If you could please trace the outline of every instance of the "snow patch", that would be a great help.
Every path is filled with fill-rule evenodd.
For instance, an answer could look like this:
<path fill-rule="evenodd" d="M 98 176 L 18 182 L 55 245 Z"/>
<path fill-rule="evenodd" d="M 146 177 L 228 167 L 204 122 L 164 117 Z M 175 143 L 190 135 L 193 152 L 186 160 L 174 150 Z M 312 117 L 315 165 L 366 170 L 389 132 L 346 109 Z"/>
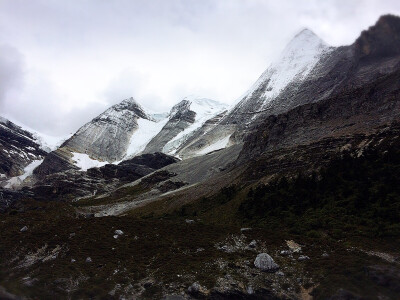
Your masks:
<path fill-rule="evenodd" d="M 184 99 L 190 101 L 190 110 L 196 112 L 195 122 L 189 126 L 179 133 L 164 146 L 162 152 L 169 154 L 174 155 L 178 149 L 195 131 L 203 126 L 205 122 L 214 117 L 222 112 L 227 109 L 228 105 L 210 99 L 204 98 L 194 98 L 193 96 L 189 96 Z"/>
<path fill-rule="evenodd" d="M 32 161 L 29 165 L 24 168 L 24 174 L 19 176 L 19 177 L 22 181 L 26 179 L 27 177 L 32 175 L 35 168 L 39 166 L 43 161 L 43 159 L 39 160 L 36 160 Z"/>
<path fill-rule="evenodd" d="M 138 126 L 136 131 L 132 134 L 129 145 L 127 150 L 126 157 L 129 158 L 138 154 L 143 151 L 149 142 L 158 134 L 168 121 L 168 119 L 166 118 L 158 122 L 156 122 L 140 118 L 137 120 Z"/>
<path fill-rule="evenodd" d="M 73 154 L 72 160 L 73 160 L 75 165 L 81 169 L 82 171 L 86 171 L 90 168 L 98 167 L 98 168 L 110 163 L 106 162 L 104 162 L 96 160 L 90 158 L 89 155 L 75 152 L 71 153 Z"/>
<path fill-rule="evenodd" d="M 197 154 L 202 155 L 204 155 L 214 151 L 226 148 L 228 146 L 230 137 L 231 135 L 228 136 L 204 148 L 198 152 L 197 153 Z"/>
<path fill-rule="evenodd" d="M 35 160 L 33 161 L 28 165 L 24 168 L 24 174 L 20 175 L 21 176 L 12 177 L 8 180 L 7 181 L 7 185 L 6 183 L 5 188 L 12 189 L 10 188 L 14 188 L 20 185 L 25 179 L 33 174 L 34 169 L 40 165 L 43 161 L 43 159 L 39 159 L 41 160 Z"/>
<path fill-rule="evenodd" d="M 60 147 L 62 143 L 69 139 L 72 135 L 72 134 L 65 135 L 61 136 L 52 136 L 48 135 L 35 131 L 29 131 L 31 132 L 38 143 L 44 151 L 49 152 L 53 151 Z"/>

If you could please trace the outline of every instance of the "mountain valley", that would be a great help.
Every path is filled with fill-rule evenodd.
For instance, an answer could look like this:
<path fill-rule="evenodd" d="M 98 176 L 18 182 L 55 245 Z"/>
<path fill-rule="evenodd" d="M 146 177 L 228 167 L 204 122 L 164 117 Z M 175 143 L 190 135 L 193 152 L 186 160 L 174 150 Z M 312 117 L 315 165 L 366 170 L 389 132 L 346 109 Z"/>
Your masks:
<path fill-rule="evenodd" d="M 385 14 L 349 46 L 330 47 L 309 29 L 300 31 L 251 88 L 232 107 L 208 98 L 186 97 L 165 113 L 156 115 L 148 111 L 133 98 L 123 100 L 84 125 L 72 136 L 45 143 L 46 138 L 4 118 L 0 118 L 0 210 L 2 239 L 0 245 L 0 299 L 212 299 L 396 299 L 400 292 L 400 151 L 400 17 Z"/>

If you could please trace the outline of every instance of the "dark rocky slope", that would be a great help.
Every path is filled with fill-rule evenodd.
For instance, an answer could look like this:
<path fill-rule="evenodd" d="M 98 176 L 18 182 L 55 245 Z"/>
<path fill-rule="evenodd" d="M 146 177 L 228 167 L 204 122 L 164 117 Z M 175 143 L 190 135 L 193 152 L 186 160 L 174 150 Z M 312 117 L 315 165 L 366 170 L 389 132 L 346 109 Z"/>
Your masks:
<path fill-rule="evenodd" d="M 189 154 L 200 148 L 210 140 L 214 140 L 227 135 L 232 135 L 231 141 L 241 143 L 255 127 L 260 128 L 266 119 L 270 117 L 283 114 L 297 107 L 325 100 L 373 82 L 380 78 L 394 73 L 400 68 L 399 37 L 399 17 L 387 15 L 381 17 L 376 24 L 365 31 L 360 36 L 352 45 L 335 48 L 326 46 L 323 42 L 311 32 L 307 31 L 301 33 L 293 39 L 283 53 L 282 62 L 301 59 L 305 56 L 313 63 L 312 68 L 303 76 L 301 71 L 285 86 L 280 90 L 274 93 L 274 73 L 278 67 L 273 64 L 260 78 L 255 85 L 231 111 L 225 116 L 205 135 L 200 132 L 196 139 L 192 138 L 191 143 L 181 150 L 180 155 L 185 158 L 185 153 Z M 314 58 L 310 59 L 309 51 L 314 54 Z M 306 49 L 304 56 L 300 53 Z M 297 49 L 300 54 L 296 54 Z"/>
<path fill-rule="evenodd" d="M 42 160 L 47 154 L 33 135 L 33 134 L 25 130 L 13 123 L 5 119 L 0 117 L 0 180 L 6 177 L 11 177 L 23 174 L 24 167 L 25 167 L 34 160 Z"/>

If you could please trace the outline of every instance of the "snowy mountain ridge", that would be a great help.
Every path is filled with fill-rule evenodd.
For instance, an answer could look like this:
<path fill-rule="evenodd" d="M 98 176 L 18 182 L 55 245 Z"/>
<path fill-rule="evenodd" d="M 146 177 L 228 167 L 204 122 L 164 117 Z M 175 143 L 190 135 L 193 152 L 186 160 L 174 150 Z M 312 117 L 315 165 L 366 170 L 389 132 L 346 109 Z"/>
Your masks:
<path fill-rule="evenodd" d="M 285 48 L 277 60 L 272 63 L 264 72 L 250 89 L 245 94 L 238 106 L 240 107 L 244 105 L 251 96 L 261 88 L 264 90 L 260 98 L 264 101 L 261 109 L 266 105 L 283 90 L 291 81 L 300 81 L 307 77 L 307 76 L 319 60 L 322 55 L 333 49 L 309 29 L 304 29 L 293 38 Z"/>
<path fill-rule="evenodd" d="M 211 99 L 191 95 L 184 98 L 177 104 L 172 107 L 169 113 L 154 113 L 144 108 L 132 97 L 124 100 L 108 109 L 92 120 L 84 125 L 71 137 L 63 143 L 57 152 L 57 156 L 83 170 L 90 166 L 99 166 L 108 163 L 117 163 L 143 153 L 149 153 L 162 152 L 184 158 L 202 155 L 227 147 L 240 141 L 243 127 L 251 124 L 259 112 L 269 105 L 274 107 L 285 106 L 285 98 L 280 96 L 294 83 L 298 84 L 309 77 L 310 73 L 325 54 L 329 54 L 333 48 L 325 43 L 310 30 L 306 29 L 296 35 L 285 48 L 280 56 L 260 77 L 244 96 L 239 103 L 232 107 Z M 47 139 L 38 135 L 38 141 Z M 297 104 L 289 103 L 288 108 Z"/>
<path fill-rule="evenodd" d="M 190 110 L 196 113 L 195 118 L 193 123 L 186 128 L 180 132 L 167 143 L 165 145 L 162 150 L 162 152 L 172 155 L 175 155 L 177 151 L 195 132 L 197 130 L 203 126 L 205 122 L 206 122 L 217 115 L 228 109 L 228 105 L 206 98 L 185 97 L 182 101 L 188 101 L 188 106 Z"/>
<path fill-rule="evenodd" d="M 5 125 L 9 122 L 10 122 L 17 126 L 22 130 L 28 132 L 32 135 L 32 140 L 39 144 L 42 150 L 47 151 L 45 152 L 50 152 L 56 149 L 66 140 L 70 137 L 71 137 L 71 134 L 66 135 L 54 136 L 48 135 L 38 131 L 20 122 L 13 119 L 8 119 L 1 116 L 0 117 L 0 123 L 1 123 Z"/>

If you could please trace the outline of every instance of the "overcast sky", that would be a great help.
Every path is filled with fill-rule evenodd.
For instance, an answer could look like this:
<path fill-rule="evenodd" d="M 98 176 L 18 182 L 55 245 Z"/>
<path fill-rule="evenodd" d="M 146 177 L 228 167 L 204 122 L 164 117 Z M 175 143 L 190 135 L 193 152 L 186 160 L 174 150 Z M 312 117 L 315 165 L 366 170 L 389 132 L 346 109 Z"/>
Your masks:
<path fill-rule="evenodd" d="M 314 0 L 295 1 L 238 0 L 59 0 L 0 0 L 0 114 L 48 134 L 57 135 L 72 132 L 113 104 L 132 96 L 145 107 L 157 111 L 165 111 L 184 97 L 190 95 L 210 98 L 231 104 L 245 92 L 298 31 L 306 27 L 312 30 L 329 44 L 334 46 L 351 44 L 363 30 L 374 24 L 380 15 L 388 13 L 400 15 L 400 1 Z"/>

